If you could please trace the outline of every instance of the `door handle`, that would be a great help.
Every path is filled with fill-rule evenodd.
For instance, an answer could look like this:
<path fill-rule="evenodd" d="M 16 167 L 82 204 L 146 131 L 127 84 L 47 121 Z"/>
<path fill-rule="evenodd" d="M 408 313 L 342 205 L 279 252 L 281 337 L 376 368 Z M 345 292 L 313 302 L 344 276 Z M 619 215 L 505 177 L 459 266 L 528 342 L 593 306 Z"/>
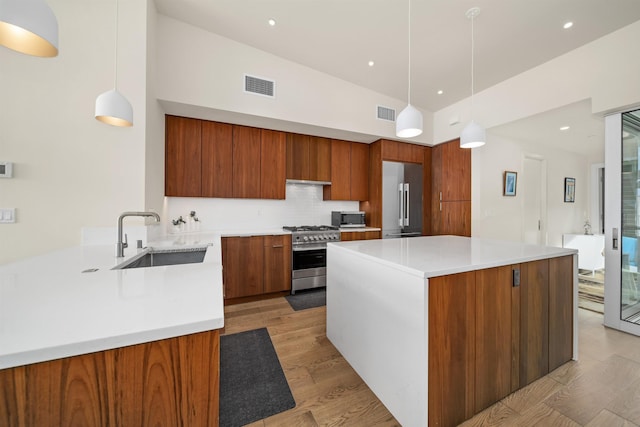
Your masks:
<path fill-rule="evenodd" d="M 613 235 L 612 242 L 612 248 L 615 250 L 619 249 L 618 248 L 618 230 L 617 228 L 613 228 L 612 231 L 612 237 Z"/>

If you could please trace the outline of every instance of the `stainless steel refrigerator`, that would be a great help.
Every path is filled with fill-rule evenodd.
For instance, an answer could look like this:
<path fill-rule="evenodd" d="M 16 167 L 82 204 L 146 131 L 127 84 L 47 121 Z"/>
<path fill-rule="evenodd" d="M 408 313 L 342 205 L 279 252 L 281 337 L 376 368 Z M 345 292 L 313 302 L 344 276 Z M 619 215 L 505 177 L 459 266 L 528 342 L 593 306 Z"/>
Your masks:
<path fill-rule="evenodd" d="M 382 238 L 411 237 L 420 236 L 422 231 L 423 183 L 423 168 L 420 164 L 383 161 L 383 173 L 382 204 L 383 208 L 382 225 Z"/>

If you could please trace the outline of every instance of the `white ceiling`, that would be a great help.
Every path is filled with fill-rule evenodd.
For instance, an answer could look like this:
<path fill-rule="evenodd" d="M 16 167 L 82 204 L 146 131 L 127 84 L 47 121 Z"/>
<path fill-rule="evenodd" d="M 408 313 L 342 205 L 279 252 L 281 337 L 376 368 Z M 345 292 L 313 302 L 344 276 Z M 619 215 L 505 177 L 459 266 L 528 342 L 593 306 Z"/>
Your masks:
<path fill-rule="evenodd" d="M 482 10 L 475 20 L 475 90 L 479 91 L 545 62 L 640 19 L 640 0 L 411 0 L 411 102 L 426 110 L 435 111 L 469 96 L 471 91 L 471 23 L 464 12 L 477 5 Z M 163 14 L 373 90 L 403 100 L 407 99 L 408 43 L 408 14 L 409 0 L 155 0 L 159 12 Z M 575 23 L 569 31 L 561 28 L 567 20 Z M 272 28 L 267 21 L 274 18 L 277 23 Z M 592 118 L 589 112 L 583 119 L 589 122 Z M 376 63 L 372 68 L 368 66 L 369 59 Z"/>

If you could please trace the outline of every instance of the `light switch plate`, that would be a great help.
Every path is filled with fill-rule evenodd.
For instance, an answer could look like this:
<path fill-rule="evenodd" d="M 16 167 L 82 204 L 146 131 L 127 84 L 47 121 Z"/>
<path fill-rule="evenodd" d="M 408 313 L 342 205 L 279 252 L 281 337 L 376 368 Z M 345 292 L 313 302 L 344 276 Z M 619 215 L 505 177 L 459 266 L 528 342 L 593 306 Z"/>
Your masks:
<path fill-rule="evenodd" d="M 12 178 L 13 176 L 13 164 L 10 162 L 6 162 L 0 161 L 0 178 Z"/>
<path fill-rule="evenodd" d="M 15 208 L 0 208 L 0 223 L 15 223 L 16 221 Z"/>

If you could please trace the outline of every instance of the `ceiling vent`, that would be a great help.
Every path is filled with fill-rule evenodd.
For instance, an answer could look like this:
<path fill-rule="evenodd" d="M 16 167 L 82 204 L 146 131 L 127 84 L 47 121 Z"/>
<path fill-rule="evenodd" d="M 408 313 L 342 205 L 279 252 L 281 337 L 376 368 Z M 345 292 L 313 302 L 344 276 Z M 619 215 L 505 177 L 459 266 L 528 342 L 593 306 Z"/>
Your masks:
<path fill-rule="evenodd" d="M 244 91 L 250 93 L 268 97 L 273 98 L 275 97 L 275 81 L 274 81 L 245 74 Z"/>
<path fill-rule="evenodd" d="M 395 109 L 390 108 L 378 105 L 377 108 L 377 118 L 383 120 L 394 122 L 395 122 L 396 117 L 396 113 Z"/>

